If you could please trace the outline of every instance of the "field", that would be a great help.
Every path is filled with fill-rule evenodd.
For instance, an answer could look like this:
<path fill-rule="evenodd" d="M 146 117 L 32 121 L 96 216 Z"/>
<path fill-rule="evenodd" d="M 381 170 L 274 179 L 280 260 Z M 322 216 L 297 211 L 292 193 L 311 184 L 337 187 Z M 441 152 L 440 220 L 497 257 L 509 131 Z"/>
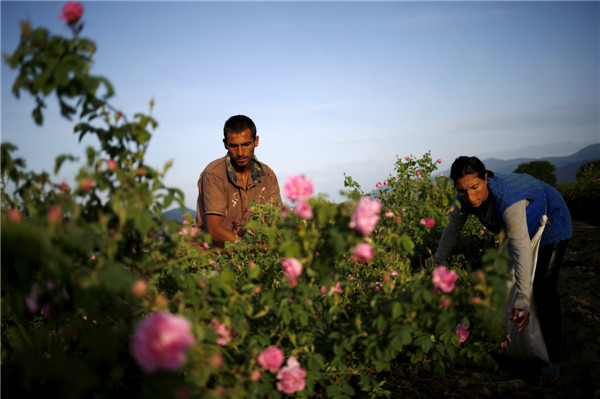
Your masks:
<path fill-rule="evenodd" d="M 563 334 L 561 376 L 557 383 L 549 387 L 538 387 L 537 382 L 537 364 L 518 362 L 499 358 L 500 368 L 498 372 L 483 371 L 473 368 L 461 368 L 448 371 L 445 377 L 429 377 L 418 380 L 398 379 L 396 392 L 403 392 L 396 397 L 411 398 L 425 397 L 472 398 L 600 398 L 600 314 L 598 310 L 600 306 L 600 256 L 597 251 L 600 246 L 600 228 L 582 221 L 573 221 L 574 235 L 569 245 L 559 280 L 559 289 L 563 319 Z"/>

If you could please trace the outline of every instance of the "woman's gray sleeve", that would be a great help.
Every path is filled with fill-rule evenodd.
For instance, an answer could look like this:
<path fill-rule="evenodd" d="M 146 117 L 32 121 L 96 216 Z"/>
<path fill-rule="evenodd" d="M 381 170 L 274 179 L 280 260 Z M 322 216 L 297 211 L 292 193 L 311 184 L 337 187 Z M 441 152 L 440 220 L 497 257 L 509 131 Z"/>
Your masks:
<path fill-rule="evenodd" d="M 468 218 L 468 214 L 463 213 L 456 205 L 449 216 L 449 223 L 445 228 L 440 239 L 436 253 L 433 255 L 432 260 L 434 265 L 441 265 L 450 254 Z"/>
<path fill-rule="evenodd" d="M 503 216 L 504 221 L 509 239 L 509 246 L 513 262 L 513 266 L 515 275 L 515 285 L 516 293 L 513 307 L 517 309 L 530 310 L 530 297 L 532 289 L 532 262 L 533 262 L 531 241 L 528 230 L 526 212 L 529 201 L 525 200 L 521 200 L 507 208 Z"/>

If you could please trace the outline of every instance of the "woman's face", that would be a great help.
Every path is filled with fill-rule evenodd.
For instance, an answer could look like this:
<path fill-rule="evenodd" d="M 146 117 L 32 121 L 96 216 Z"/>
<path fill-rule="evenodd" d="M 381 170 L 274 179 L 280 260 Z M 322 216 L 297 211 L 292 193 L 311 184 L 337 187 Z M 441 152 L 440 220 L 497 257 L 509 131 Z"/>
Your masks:
<path fill-rule="evenodd" d="M 479 207 L 488 198 L 489 194 L 487 183 L 487 173 L 483 180 L 476 174 L 469 174 L 471 175 L 466 175 L 456 181 L 455 187 L 461 200 L 475 208 Z"/>

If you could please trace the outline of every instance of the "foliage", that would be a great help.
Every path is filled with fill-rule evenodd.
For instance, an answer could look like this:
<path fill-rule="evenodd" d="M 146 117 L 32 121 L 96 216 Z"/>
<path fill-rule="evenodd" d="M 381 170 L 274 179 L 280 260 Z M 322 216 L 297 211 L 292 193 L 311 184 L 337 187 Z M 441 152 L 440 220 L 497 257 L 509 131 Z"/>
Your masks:
<path fill-rule="evenodd" d="M 33 119 L 43 124 L 42 110 L 49 94 L 56 94 L 63 116 L 78 119 L 74 132 L 97 136 L 99 149 L 87 148 L 87 159 L 79 171 L 77 188 L 51 181 L 49 174 L 27 171 L 25 160 L 14 157 L 15 147 L 8 143 L 2 144 L 2 373 L 4 393 L 30 397 L 52 394 L 65 397 L 281 397 L 277 374 L 263 369 L 256 359 L 266 348 L 276 346 L 288 360 L 294 357 L 306 372 L 306 385 L 296 396 L 390 396 L 391 390 L 384 377 L 394 367 L 416 372 L 442 373 L 458 361 L 494 367 L 493 355 L 499 348 L 502 311 L 506 294 L 507 258 L 488 233 L 469 224 L 461 247 L 464 251 L 446 265 L 459 275 L 455 290 L 443 293 L 432 284 L 432 270 L 425 265 L 456 201 L 447 177 L 431 178 L 437 163 L 428 155 L 398 159 L 384 189 L 372 194 L 382 205 L 382 217 L 372 233 L 365 235 L 351 228 L 350 221 L 363 194 L 359 184 L 346 176 L 349 200 L 337 205 L 320 196 L 306 200 L 314 216 L 306 219 L 289 210 L 257 205 L 243 241 L 219 249 L 210 247 L 210 237 L 163 218 L 162 211 L 176 202 L 183 210 L 183 193 L 162 183 L 169 164 L 160 172 L 145 164 L 144 157 L 156 120 L 139 112 L 131 119 L 108 103 L 114 89 L 106 79 L 89 75 L 95 44 L 79 36 L 82 25 L 72 24 L 74 36 L 67 40 L 23 23 L 20 45 L 6 61 L 20 72 L 12 88 L 17 96 L 22 88 L 36 99 Z M 169 311 L 190 320 L 195 341 L 187 356 L 187 362 L 180 370 L 145 373 L 132 357 L 130 350 L 136 324 L 156 311 Z M 292 281 L 285 276 L 281 261 L 294 258 L 303 265 L 301 275 Z M 363 242 L 373 247 L 373 257 L 357 261 L 352 250 Z M 469 329 L 469 338 L 461 343 L 455 329 L 460 323 Z M 55 174 L 64 162 L 76 160 L 68 155 L 59 155 L 56 162 Z"/>
<path fill-rule="evenodd" d="M 534 177 L 543 181 L 552 186 L 556 186 L 557 179 L 554 173 L 555 169 L 556 169 L 554 165 L 547 161 L 531 161 L 533 162 L 524 163 L 520 164 L 514 171 L 514 173 L 526 173 Z"/>
<path fill-rule="evenodd" d="M 569 182 L 560 184 L 557 188 L 565 200 L 569 208 L 572 217 L 582 220 L 589 220 L 597 225 L 600 224 L 600 209 L 597 207 L 600 202 L 600 159 L 582 164 L 580 170 L 576 173 L 576 182 Z"/>

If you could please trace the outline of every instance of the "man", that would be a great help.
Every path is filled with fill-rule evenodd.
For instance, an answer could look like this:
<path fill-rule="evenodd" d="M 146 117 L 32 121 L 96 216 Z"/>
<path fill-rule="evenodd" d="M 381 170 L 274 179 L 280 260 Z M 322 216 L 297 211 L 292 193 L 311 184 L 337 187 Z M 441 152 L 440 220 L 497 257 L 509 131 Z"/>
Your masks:
<path fill-rule="evenodd" d="M 258 161 L 254 154 L 254 149 L 259 145 L 259 138 L 256 134 L 256 127 L 251 119 L 243 115 L 229 117 L 224 126 L 224 144 L 227 151 L 227 155 L 210 163 L 201 174 L 198 181 L 197 220 L 199 227 L 210 234 L 215 245 L 222 246 L 225 241 L 238 241 L 245 233 L 244 226 L 251 216 L 250 203 L 255 202 L 259 204 L 272 203 L 280 207 L 282 203 L 278 182 L 275 174 L 267 165 Z"/>

